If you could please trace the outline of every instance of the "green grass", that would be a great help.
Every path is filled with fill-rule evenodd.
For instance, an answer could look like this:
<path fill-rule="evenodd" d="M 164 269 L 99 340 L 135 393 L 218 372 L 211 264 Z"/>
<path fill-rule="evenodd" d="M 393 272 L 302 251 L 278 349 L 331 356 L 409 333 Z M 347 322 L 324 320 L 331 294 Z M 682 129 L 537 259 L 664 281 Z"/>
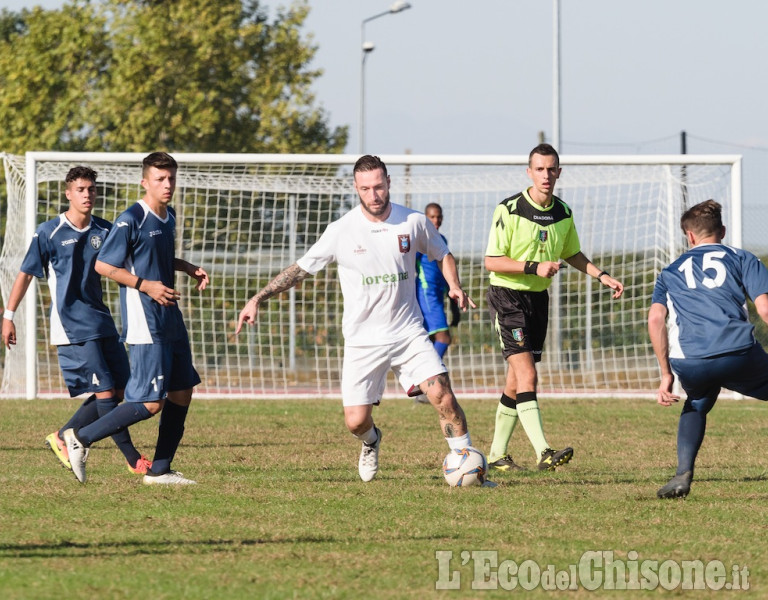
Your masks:
<path fill-rule="evenodd" d="M 90 453 L 87 485 L 80 485 L 43 446 L 44 436 L 68 419 L 77 401 L 0 401 L 0 588 L 4 600 L 23 598 L 334 598 L 502 598 L 514 592 L 472 590 L 472 561 L 462 566 L 461 551 L 497 551 L 499 561 L 531 561 L 565 571 L 587 551 L 611 551 L 622 561 L 634 550 L 638 560 L 721 560 L 730 574 L 731 565 L 748 566 L 750 590 L 737 596 L 768 596 L 768 551 L 763 537 L 768 533 L 768 458 L 762 454 L 768 421 L 768 407 L 756 401 L 721 401 L 712 412 L 691 495 L 686 500 L 658 501 L 654 493 L 674 472 L 678 408 L 664 409 L 650 400 L 544 400 L 540 403 L 549 441 L 556 447 L 575 446 L 575 460 L 555 473 L 494 474 L 498 488 L 449 489 L 439 468 L 447 447 L 439 432 L 435 410 L 406 400 L 387 400 L 375 412 L 376 423 L 384 432 L 379 477 L 366 485 L 357 476 L 358 443 L 345 430 L 339 401 L 288 400 L 284 401 L 195 400 L 174 466 L 201 485 L 174 489 L 142 486 L 140 477 L 129 474 L 111 440 L 100 441 Z M 464 400 L 474 444 L 487 452 L 491 440 L 496 401 Z M 450 571 L 459 571 L 461 591 L 435 590 L 439 567 L 435 551 L 453 551 Z M 158 422 L 155 418 L 131 429 L 136 445 L 151 456 Z M 517 461 L 534 467 L 533 450 L 519 427 L 509 448 Z M 562 592 L 568 598 L 615 597 L 616 590 Z M 675 596 L 692 592 L 656 590 Z M 539 587 L 533 597 L 546 595 Z"/>

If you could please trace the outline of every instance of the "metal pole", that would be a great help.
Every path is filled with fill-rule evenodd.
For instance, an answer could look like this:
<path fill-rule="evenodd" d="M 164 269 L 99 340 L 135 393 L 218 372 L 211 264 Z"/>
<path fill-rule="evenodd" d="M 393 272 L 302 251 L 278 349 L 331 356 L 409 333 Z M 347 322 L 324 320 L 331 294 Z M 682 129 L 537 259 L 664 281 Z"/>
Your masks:
<path fill-rule="evenodd" d="M 289 363 L 288 367 L 291 373 L 295 372 L 296 368 L 296 343 L 297 321 L 296 290 L 294 286 L 289 289 L 289 354 L 288 359 Z M 297 200 L 295 194 L 290 194 L 288 198 L 288 222 L 289 244 L 289 264 L 294 264 L 297 259 Z"/>
<path fill-rule="evenodd" d="M 553 125 L 552 144 L 559 153 L 562 153 L 561 142 L 561 103 L 560 42 L 560 0 L 553 0 Z"/>
<path fill-rule="evenodd" d="M 365 49 L 365 26 L 366 20 L 363 20 L 361 24 L 361 50 L 362 54 L 360 76 L 360 94 L 359 117 L 359 128 L 358 135 L 359 139 L 358 148 L 360 156 L 364 153 L 364 138 L 365 116 L 365 65 L 367 53 Z"/>
<path fill-rule="evenodd" d="M 687 166 L 682 164 L 680 171 L 682 199 L 682 207 L 683 211 L 687 210 L 688 206 L 687 179 Z M 687 140 L 686 133 L 683 129 L 681 132 L 681 154 L 687 154 Z"/>
<path fill-rule="evenodd" d="M 409 3 L 402 1 L 396 1 L 388 10 L 362 20 L 361 25 L 361 47 L 362 55 L 360 75 L 360 95 L 359 118 L 359 153 L 364 155 L 365 147 L 365 67 L 366 55 L 371 52 L 374 48 L 373 44 L 367 44 L 365 40 L 365 24 L 370 21 L 391 14 L 395 14 L 412 7 Z"/>
<path fill-rule="evenodd" d="M 24 317 L 25 323 L 25 395 L 26 399 L 36 399 L 38 390 L 37 323 L 37 312 L 38 286 L 36 278 L 33 278 L 27 290 L 24 300 L 25 313 Z M 38 185 L 37 164 L 33 155 L 26 153 L 25 160 L 26 185 L 25 192 L 25 221 L 24 226 L 26 233 L 25 240 L 31 240 L 36 229 L 37 189 Z"/>

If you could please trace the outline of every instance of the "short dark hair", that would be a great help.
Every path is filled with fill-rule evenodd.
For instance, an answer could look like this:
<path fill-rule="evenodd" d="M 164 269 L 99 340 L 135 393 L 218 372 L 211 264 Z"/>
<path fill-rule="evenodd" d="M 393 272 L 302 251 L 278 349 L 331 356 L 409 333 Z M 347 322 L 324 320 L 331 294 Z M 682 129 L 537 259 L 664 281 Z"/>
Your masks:
<path fill-rule="evenodd" d="M 353 172 L 353 176 L 358 172 L 364 172 L 373 171 L 378 169 L 382 169 L 385 177 L 388 175 L 386 164 L 377 156 L 369 155 L 364 155 L 358 159 L 354 166 Z"/>
<path fill-rule="evenodd" d="M 178 165 L 174 158 L 169 154 L 165 152 L 153 152 L 144 158 L 142 162 L 142 175 L 145 176 L 148 171 L 148 169 L 153 167 L 159 169 L 174 170 L 178 169 Z"/>
<path fill-rule="evenodd" d="M 439 210 L 441 214 L 443 213 L 443 209 L 442 208 L 438 203 L 434 202 L 431 202 L 426 205 L 424 209 L 424 213 L 425 213 L 430 209 L 435 209 Z"/>
<path fill-rule="evenodd" d="M 684 235 L 689 231 L 699 235 L 708 235 L 720 232 L 723 226 L 722 219 L 722 207 L 719 203 L 712 199 L 708 199 L 691 207 L 683 213 L 680 221 L 680 225 Z"/>
<path fill-rule="evenodd" d="M 96 182 L 97 172 L 89 167 L 80 165 L 74 167 L 69 170 L 65 178 L 65 182 L 67 185 L 79 179 L 84 179 L 94 183 Z"/>
<path fill-rule="evenodd" d="M 556 161 L 556 166 L 560 167 L 559 166 L 559 154 L 551 144 L 543 143 L 538 145 L 530 151 L 528 164 L 530 168 L 533 155 L 537 154 L 545 156 L 554 156 Z"/>

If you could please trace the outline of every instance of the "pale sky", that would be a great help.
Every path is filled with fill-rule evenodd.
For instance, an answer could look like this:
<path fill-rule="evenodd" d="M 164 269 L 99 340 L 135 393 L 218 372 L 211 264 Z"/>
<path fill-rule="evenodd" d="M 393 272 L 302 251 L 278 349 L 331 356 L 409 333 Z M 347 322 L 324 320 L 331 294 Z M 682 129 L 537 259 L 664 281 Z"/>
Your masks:
<path fill-rule="evenodd" d="M 768 56 L 768 3 L 764 0 L 645 0 L 641 2 L 614 0 L 560 0 L 561 94 L 561 154 L 643 154 L 680 152 L 680 131 L 686 130 L 690 154 L 743 154 L 745 221 L 755 230 L 745 229 L 745 244 L 768 228 L 768 202 L 763 198 L 768 182 L 768 119 L 763 115 L 768 89 L 764 58 Z M 553 0 L 412 0 L 410 9 L 367 22 L 365 39 L 376 44 L 366 61 L 366 153 L 392 154 L 525 154 L 537 143 L 540 130 L 551 140 L 553 121 Z M 350 124 L 349 153 L 358 153 L 362 20 L 388 10 L 395 0 L 310 0 L 311 12 L 304 30 L 319 48 L 313 66 L 325 71 L 314 87 L 318 103 L 328 111 L 332 125 Z M 47 8 L 62 6 L 61 0 L 32 0 Z M 14 0 L 0 5 L 17 11 L 25 2 Z M 272 10 L 282 3 L 269 1 L 265 3 Z"/>

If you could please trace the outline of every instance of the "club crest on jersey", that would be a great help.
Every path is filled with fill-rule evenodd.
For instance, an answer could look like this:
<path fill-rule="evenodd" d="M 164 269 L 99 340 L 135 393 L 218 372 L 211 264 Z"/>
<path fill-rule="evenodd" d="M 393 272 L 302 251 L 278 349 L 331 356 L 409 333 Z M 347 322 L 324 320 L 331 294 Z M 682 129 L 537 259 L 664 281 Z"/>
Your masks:
<path fill-rule="evenodd" d="M 546 230 L 540 230 L 538 236 L 539 242 L 543 244 L 547 241 L 548 237 L 548 231 Z"/>
<path fill-rule="evenodd" d="M 399 249 L 401 253 L 408 253 L 410 250 L 410 234 L 403 234 L 398 236 L 398 241 Z"/>
<path fill-rule="evenodd" d="M 91 245 L 93 249 L 98 250 L 99 250 L 103 242 L 103 241 L 101 237 L 96 235 L 92 235 L 89 240 Z"/>

